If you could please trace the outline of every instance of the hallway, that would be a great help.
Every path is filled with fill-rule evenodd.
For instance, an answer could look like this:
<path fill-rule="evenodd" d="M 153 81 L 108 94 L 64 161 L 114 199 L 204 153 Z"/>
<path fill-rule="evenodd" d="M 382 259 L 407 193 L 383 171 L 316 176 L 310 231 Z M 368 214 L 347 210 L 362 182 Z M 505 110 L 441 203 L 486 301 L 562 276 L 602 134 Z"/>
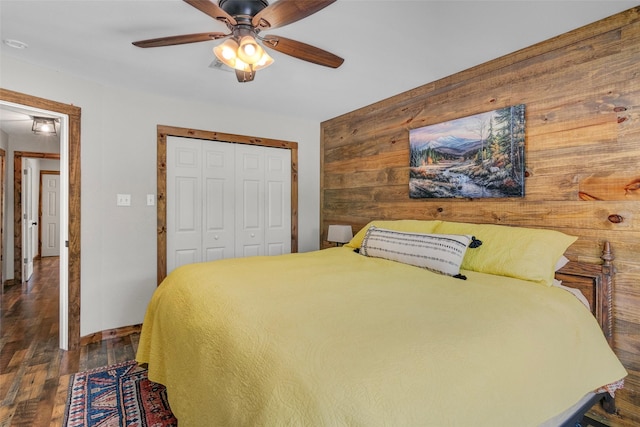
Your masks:
<path fill-rule="evenodd" d="M 34 261 L 34 272 L 30 281 L 23 284 L 4 287 L 0 309 L 0 427 L 19 426 L 60 426 L 64 417 L 65 404 L 70 374 L 131 359 L 135 356 L 138 334 L 133 334 L 123 338 L 115 338 L 85 345 L 75 351 L 63 351 L 58 348 L 59 318 L 59 257 L 46 257 Z"/>

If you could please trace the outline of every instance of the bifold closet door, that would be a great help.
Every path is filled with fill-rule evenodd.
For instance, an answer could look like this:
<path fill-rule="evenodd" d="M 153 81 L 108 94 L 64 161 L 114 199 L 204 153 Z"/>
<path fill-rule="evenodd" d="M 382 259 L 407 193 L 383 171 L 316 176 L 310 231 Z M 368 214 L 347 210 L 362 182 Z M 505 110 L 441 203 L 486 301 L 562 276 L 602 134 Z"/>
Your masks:
<path fill-rule="evenodd" d="M 233 257 L 235 253 L 234 194 L 234 144 L 175 137 L 168 137 L 167 142 L 167 271 L 169 272 L 182 265 L 192 263 Z"/>
<path fill-rule="evenodd" d="M 236 256 L 240 257 L 260 255 L 277 255 L 291 252 L 291 154 L 290 150 L 267 147 L 236 144 Z"/>
<path fill-rule="evenodd" d="M 291 252 L 291 150 L 177 137 L 167 137 L 167 273 L 184 264 L 226 258 L 259 255 L 273 255 Z"/>
<path fill-rule="evenodd" d="M 291 200 L 291 150 L 262 147 L 266 149 L 265 160 L 265 245 L 265 255 L 279 255 L 291 252 L 292 231 L 291 220 L 292 215 Z"/>

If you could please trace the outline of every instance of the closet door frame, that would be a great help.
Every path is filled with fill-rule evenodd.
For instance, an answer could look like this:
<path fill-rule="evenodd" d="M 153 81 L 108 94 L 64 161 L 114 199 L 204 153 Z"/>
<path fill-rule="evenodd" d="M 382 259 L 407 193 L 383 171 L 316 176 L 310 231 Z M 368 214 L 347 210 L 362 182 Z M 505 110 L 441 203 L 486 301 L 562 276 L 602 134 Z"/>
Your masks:
<path fill-rule="evenodd" d="M 289 141 L 248 136 L 184 128 L 162 125 L 157 125 L 157 284 L 159 285 L 166 276 L 167 272 L 167 261 L 166 257 L 167 245 L 167 205 L 166 201 L 167 137 L 171 136 L 223 142 L 261 146 L 291 150 L 291 252 L 298 252 L 298 183 L 297 179 L 298 143 Z"/>

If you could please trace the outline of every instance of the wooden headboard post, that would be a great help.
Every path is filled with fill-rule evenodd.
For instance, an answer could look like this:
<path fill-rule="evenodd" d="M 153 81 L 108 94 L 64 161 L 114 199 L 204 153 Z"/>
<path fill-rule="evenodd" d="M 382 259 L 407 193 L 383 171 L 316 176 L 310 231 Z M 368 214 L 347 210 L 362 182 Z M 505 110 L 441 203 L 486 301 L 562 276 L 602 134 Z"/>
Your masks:
<path fill-rule="evenodd" d="M 614 268 L 612 264 L 614 257 L 610 247 L 609 241 L 605 241 L 603 245 L 603 250 L 601 258 L 603 260 L 602 269 L 603 280 L 602 287 L 602 296 L 597 299 L 600 301 L 599 313 L 600 319 L 606 319 L 606 321 L 600 323 L 609 344 L 613 349 L 613 315 L 612 311 L 613 283 Z"/>
<path fill-rule="evenodd" d="M 608 343 L 613 349 L 613 317 L 612 308 L 613 286 L 613 277 L 615 270 L 612 262 L 614 258 L 609 241 L 604 241 L 601 257 L 603 263 L 599 265 L 582 262 L 571 261 L 556 273 L 556 278 L 562 281 L 563 285 L 579 289 L 585 296 L 590 304 L 592 313 L 598 321 Z M 614 397 L 605 392 L 602 399 L 602 407 L 608 413 L 613 414 L 617 411 Z"/>
<path fill-rule="evenodd" d="M 609 241 L 604 241 L 601 258 L 604 262 L 600 265 L 574 261 L 570 262 L 556 273 L 556 278 L 562 281 L 563 285 L 579 289 L 585 296 L 591 306 L 591 310 L 598 321 L 609 344 L 613 349 L 613 318 L 612 307 L 614 267 L 612 263 L 614 258 Z"/>
<path fill-rule="evenodd" d="M 601 258 L 603 261 L 602 267 L 603 279 L 603 290 L 604 296 L 600 307 L 601 313 L 600 312 L 601 319 L 606 319 L 606 322 L 601 322 L 601 326 L 609 344 L 613 349 L 613 314 L 612 310 L 613 284 L 613 275 L 615 271 L 612 262 L 614 258 L 611 250 L 609 241 L 604 241 L 603 250 Z M 602 401 L 603 409 L 608 413 L 613 414 L 617 412 L 615 400 L 611 395 L 606 393 Z"/>

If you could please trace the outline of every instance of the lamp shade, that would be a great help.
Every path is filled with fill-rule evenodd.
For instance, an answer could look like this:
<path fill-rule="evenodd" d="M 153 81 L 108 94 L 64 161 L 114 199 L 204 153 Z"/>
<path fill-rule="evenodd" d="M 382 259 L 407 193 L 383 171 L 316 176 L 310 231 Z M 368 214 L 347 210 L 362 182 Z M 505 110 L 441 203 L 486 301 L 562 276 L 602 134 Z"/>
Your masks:
<path fill-rule="evenodd" d="M 237 54 L 239 58 L 243 61 L 248 64 L 255 64 L 259 62 L 264 52 L 262 48 L 258 44 L 254 38 L 250 36 L 245 36 L 240 40 L 239 47 L 237 50 Z"/>
<path fill-rule="evenodd" d="M 340 243 L 346 243 L 350 241 L 353 237 L 351 225 L 329 225 L 328 232 L 327 241 L 331 242 Z"/>

